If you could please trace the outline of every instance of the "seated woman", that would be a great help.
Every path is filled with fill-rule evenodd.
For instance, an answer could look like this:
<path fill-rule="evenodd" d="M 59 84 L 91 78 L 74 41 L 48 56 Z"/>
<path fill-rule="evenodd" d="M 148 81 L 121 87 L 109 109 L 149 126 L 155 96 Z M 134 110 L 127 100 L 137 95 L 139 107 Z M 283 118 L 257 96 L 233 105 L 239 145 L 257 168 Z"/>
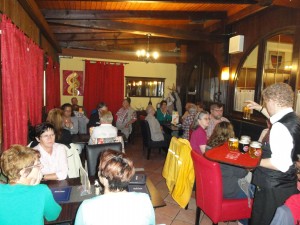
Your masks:
<path fill-rule="evenodd" d="M 164 141 L 166 146 L 167 147 L 168 147 L 170 143 L 171 137 L 170 135 L 163 133 L 160 125 L 158 121 L 155 117 L 155 110 L 153 106 L 151 105 L 149 105 L 146 109 L 147 115 L 145 119 L 148 122 L 150 130 L 151 136 L 151 140 L 154 141 Z"/>
<path fill-rule="evenodd" d="M 118 111 L 116 114 L 117 117 L 116 126 L 125 136 L 128 140 L 128 138 L 132 131 L 132 125 L 137 119 L 136 113 L 134 109 L 130 106 L 131 100 L 129 97 L 125 99 L 124 99 L 122 104 L 122 108 L 118 110 Z"/>
<path fill-rule="evenodd" d="M 148 195 L 144 193 L 132 192 L 127 192 L 126 189 L 135 171 L 132 161 L 123 153 L 111 150 L 107 150 L 101 154 L 100 158 L 98 175 L 101 183 L 104 187 L 104 194 L 84 201 L 79 208 L 76 216 L 75 225 L 102 224 L 118 225 L 122 224 L 139 225 L 155 225 L 155 213 L 152 204 Z"/>
<path fill-rule="evenodd" d="M 62 113 L 63 112 L 62 116 L 63 120 L 63 128 L 70 131 L 71 134 L 78 134 L 78 129 L 79 123 L 78 118 L 74 115 L 73 111 L 72 106 L 70 103 L 66 103 L 61 106 Z"/>
<path fill-rule="evenodd" d="M 172 121 L 172 115 L 169 114 L 167 110 L 167 101 L 163 100 L 162 100 L 160 104 L 160 108 L 157 109 L 156 117 L 160 124 L 167 123 Z"/>
<path fill-rule="evenodd" d="M 238 184 L 238 180 L 245 177 L 249 173 L 246 169 L 239 167 L 229 165 L 220 163 L 221 173 L 222 171 L 223 193 L 223 197 L 228 199 L 237 198 L 247 198 L 247 196 Z M 233 127 L 231 123 L 224 121 L 216 125 L 212 134 L 207 143 L 206 149 L 208 151 L 212 148 L 222 145 L 230 138 L 235 136 Z M 248 224 L 248 219 L 244 219 L 239 222 L 243 224 Z M 247 188 L 253 188 L 248 185 Z M 253 190 L 250 191 L 253 193 Z"/>
<path fill-rule="evenodd" d="M 66 129 L 63 128 L 63 119 L 62 114 L 63 116 L 63 112 L 62 110 L 58 108 L 54 108 L 49 111 L 46 121 L 52 124 L 54 128 L 56 136 L 55 137 L 55 142 L 60 143 L 65 145 L 69 148 L 72 141 L 72 137 L 70 131 Z"/>
<path fill-rule="evenodd" d="M 190 142 L 192 149 L 202 154 L 205 152 L 206 145 L 207 141 L 206 131 L 204 130 L 208 127 L 209 121 L 209 113 L 206 111 L 200 111 L 195 117 L 194 122 L 192 127 L 193 129 L 193 131 L 190 138 Z"/>
<path fill-rule="evenodd" d="M 42 170 L 44 180 L 62 180 L 66 179 L 68 172 L 67 156 L 66 153 L 65 146 L 61 144 L 55 143 L 55 131 L 53 125 L 49 123 L 43 123 L 36 126 L 36 140 L 40 143 L 34 148 L 40 152 L 41 156 L 40 160 L 43 167 Z"/>
<path fill-rule="evenodd" d="M 45 184 L 39 184 L 42 178 L 41 165 L 39 160 L 40 156 L 39 152 L 27 147 L 19 145 L 12 145 L 10 148 L 3 152 L 1 159 L 1 170 L 8 179 L 8 184 L 0 184 L 0 197 L 1 201 L 0 208 L 0 225 L 15 225 L 19 224 L 26 225 L 40 225 L 44 224 L 44 218 L 48 221 L 52 221 L 57 219 L 61 211 L 61 207 L 56 203 L 50 190 Z"/>

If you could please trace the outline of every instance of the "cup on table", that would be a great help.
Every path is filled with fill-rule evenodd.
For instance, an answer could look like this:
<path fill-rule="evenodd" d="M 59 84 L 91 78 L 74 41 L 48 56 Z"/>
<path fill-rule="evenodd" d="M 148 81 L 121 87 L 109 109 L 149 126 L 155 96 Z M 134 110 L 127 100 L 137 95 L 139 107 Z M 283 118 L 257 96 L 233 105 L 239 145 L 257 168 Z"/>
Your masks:
<path fill-rule="evenodd" d="M 259 158 L 257 157 L 261 156 L 262 152 L 261 143 L 256 141 L 252 141 L 250 144 L 249 153 L 250 157 L 253 158 Z"/>
<path fill-rule="evenodd" d="M 251 110 L 248 106 L 244 106 L 243 109 L 243 119 L 251 120 L 250 119 L 251 114 Z"/>
<path fill-rule="evenodd" d="M 248 139 L 244 139 L 246 138 L 242 139 L 239 141 L 239 151 L 244 154 L 244 153 L 248 152 L 250 143 L 250 140 Z"/>
<path fill-rule="evenodd" d="M 239 142 L 238 138 L 232 137 L 234 138 L 229 138 L 228 143 L 229 149 L 233 151 L 237 151 L 238 150 Z"/>

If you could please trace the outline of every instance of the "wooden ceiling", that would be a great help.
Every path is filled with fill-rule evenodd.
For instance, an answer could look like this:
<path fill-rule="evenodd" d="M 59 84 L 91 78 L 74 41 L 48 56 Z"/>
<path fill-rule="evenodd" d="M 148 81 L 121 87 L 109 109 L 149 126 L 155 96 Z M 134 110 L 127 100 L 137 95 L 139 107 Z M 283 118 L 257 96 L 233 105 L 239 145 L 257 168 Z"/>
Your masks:
<path fill-rule="evenodd" d="M 64 55 L 107 58 L 134 60 L 136 59 L 134 52 L 140 48 L 146 48 L 147 44 L 147 34 L 151 34 L 150 41 L 150 50 L 159 50 L 163 62 L 177 62 L 184 61 L 184 54 L 186 43 L 193 41 L 222 42 L 229 35 L 224 32 L 225 25 L 232 23 L 272 5 L 276 5 L 300 8 L 300 0 L 165 0 L 161 1 L 157 0 L 143 0 L 139 1 L 133 0 L 129 1 L 125 0 L 34 0 L 54 35 L 55 40 Z"/>

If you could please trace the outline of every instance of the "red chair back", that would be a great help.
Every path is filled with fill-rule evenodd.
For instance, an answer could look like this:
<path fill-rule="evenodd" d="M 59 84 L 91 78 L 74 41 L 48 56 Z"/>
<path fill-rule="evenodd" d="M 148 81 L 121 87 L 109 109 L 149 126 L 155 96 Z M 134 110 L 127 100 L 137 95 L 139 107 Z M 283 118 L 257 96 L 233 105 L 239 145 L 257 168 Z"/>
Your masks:
<path fill-rule="evenodd" d="M 195 174 L 196 180 L 196 204 L 213 222 L 217 224 L 218 222 L 225 221 L 242 219 L 246 218 L 250 218 L 251 212 L 251 208 L 248 207 L 248 199 L 223 199 L 223 189 L 222 176 L 220 167 L 219 163 L 213 162 L 208 160 L 202 155 L 193 150 L 191 153 L 194 165 Z"/>

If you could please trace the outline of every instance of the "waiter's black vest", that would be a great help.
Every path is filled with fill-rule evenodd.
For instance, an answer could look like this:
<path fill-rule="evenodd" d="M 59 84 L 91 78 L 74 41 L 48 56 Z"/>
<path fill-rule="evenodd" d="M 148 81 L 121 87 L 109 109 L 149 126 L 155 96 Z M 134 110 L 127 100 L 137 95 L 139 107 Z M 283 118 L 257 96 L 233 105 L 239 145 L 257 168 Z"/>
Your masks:
<path fill-rule="evenodd" d="M 262 188 L 271 188 L 275 187 L 282 188 L 296 187 L 297 178 L 296 173 L 295 166 L 291 165 L 288 171 L 284 173 L 280 171 L 276 170 L 269 169 L 261 166 L 257 167 L 253 175 L 253 183 L 258 186 Z M 291 153 L 291 157 L 293 161 L 298 161 L 297 154 L 300 154 L 300 120 L 298 116 L 293 112 L 287 114 L 282 118 L 278 122 L 282 123 L 289 131 L 292 137 L 294 142 L 293 141 L 294 146 Z M 272 153 L 269 144 L 263 146 L 263 153 L 262 158 L 270 158 Z M 284 149 L 281 150 L 284 151 Z"/>

